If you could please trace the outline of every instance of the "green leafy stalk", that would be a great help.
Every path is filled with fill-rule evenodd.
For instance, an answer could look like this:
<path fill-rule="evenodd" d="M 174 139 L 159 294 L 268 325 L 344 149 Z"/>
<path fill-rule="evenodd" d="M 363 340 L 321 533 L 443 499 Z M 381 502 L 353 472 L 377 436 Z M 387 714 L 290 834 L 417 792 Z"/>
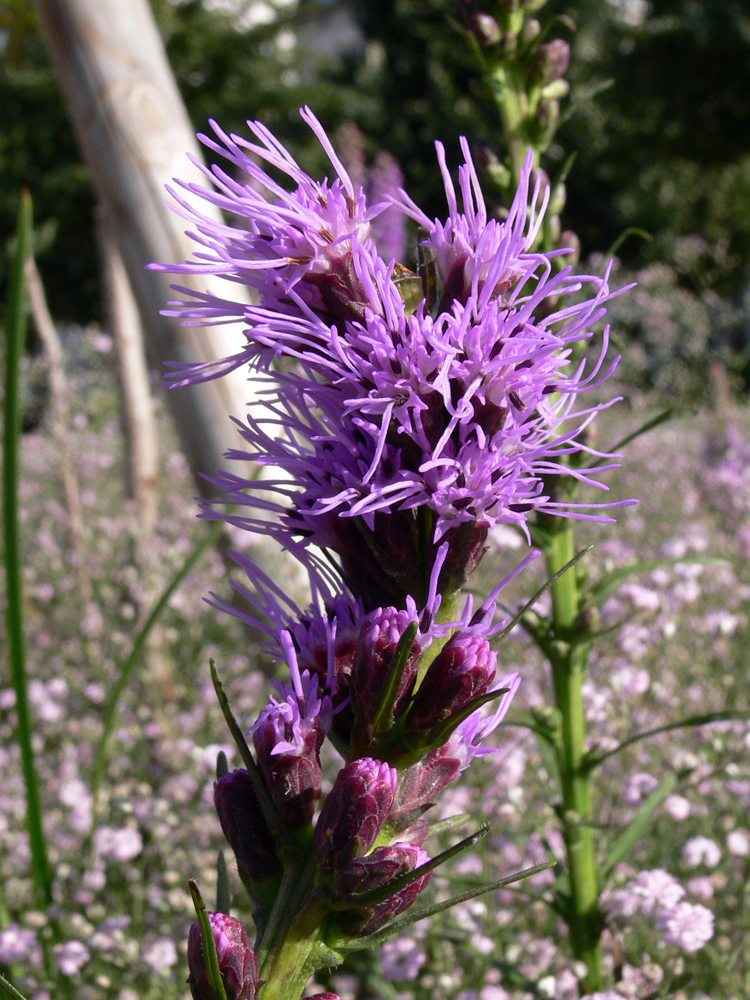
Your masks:
<path fill-rule="evenodd" d="M 585 983 L 588 992 L 603 989 L 604 976 L 600 943 L 599 882 L 593 838 L 590 773 L 586 765 L 586 725 L 582 694 L 587 657 L 587 647 L 575 633 L 580 604 L 577 574 L 571 570 L 558 576 L 559 569 L 570 562 L 575 552 L 573 530 L 567 522 L 554 524 L 546 534 L 543 542 L 549 575 L 556 577 L 551 587 L 553 639 L 549 651 L 555 701 L 560 717 L 558 764 L 562 797 L 563 832 L 565 841 L 570 889 L 568 920 L 572 950 L 575 957 L 586 964 L 588 972 Z"/>
<path fill-rule="evenodd" d="M 26 1000 L 26 998 L 7 980 L 0 974 L 0 992 L 11 1000 Z"/>
<path fill-rule="evenodd" d="M 19 213 L 16 251 L 11 278 L 6 327 L 6 365 L 3 446 L 3 515 L 4 557 L 7 585 L 7 610 L 6 614 L 8 653 L 16 699 L 17 733 L 21 754 L 27 802 L 26 822 L 30 840 L 31 860 L 36 905 L 47 908 L 52 902 L 52 879 L 42 821 L 42 811 L 32 745 L 32 729 L 27 690 L 23 619 L 23 603 L 18 498 L 20 417 L 20 366 L 24 348 L 26 324 L 24 265 L 31 251 L 32 223 L 32 203 L 29 192 L 23 191 Z"/>

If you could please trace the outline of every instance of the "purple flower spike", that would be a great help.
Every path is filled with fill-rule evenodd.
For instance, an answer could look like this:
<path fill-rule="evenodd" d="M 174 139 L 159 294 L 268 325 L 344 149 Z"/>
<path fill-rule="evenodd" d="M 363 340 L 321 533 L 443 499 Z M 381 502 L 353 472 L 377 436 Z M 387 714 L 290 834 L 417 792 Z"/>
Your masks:
<path fill-rule="evenodd" d="M 261 809 L 249 772 L 243 769 L 236 769 L 218 779 L 214 784 L 214 801 L 224 835 L 235 854 L 241 878 L 253 898 L 262 905 L 272 903 L 281 872 L 281 865 L 276 855 L 275 845 L 265 817 Z"/>
<path fill-rule="evenodd" d="M 353 761 L 342 769 L 324 803 L 315 828 L 314 838 L 321 869 L 325 873 L 337 872 L 347 868 L 355 858 L 366 854 L 373 846 L 389 814 L 397 788 L 397 770 L 384 763 L 368 757 Z"/>
<path fill-rule="evenodd" d="M 497 657 L 484 637 L 458 632 L 449 641 L 430 666 L 415 696 L 407 718 L 407 725 L 410 729 L 422 731 L 428 730 L 454 715 L 476 698 L 486 693 L 495 676 Z"/>
<path fill-rule="evenodd" d="M 258 962 L 248 934 L 243 925 L 236 919 L 224 913 L 210 913 L 209 918 L 216 948 L 220 974 L 228 1000 L 255 1000 L 259 983 Z M 194 1000 L 218 1000 L 211 987 L 206 967 L 200 924 L 196 920 L 190 927 L 188 939 L 188 962 L 190 973 L 188 981 Z"/>

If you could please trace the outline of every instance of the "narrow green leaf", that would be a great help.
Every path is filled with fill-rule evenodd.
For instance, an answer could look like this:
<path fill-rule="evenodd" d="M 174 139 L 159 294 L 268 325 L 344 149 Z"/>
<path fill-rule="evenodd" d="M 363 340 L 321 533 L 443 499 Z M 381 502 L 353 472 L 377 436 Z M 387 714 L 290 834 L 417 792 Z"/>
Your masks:
<path fill-rule="evenodd" d="M 638 733 L 620 743 L 614 749 L 598 754 L 590 753 L 585 763 L 586 770 L 590 772 L 608 758 L 621 752 L 631 745 L 659 734 L 675 730 L 710 724 L 716 722 L 734 720 L 744 720 L 750 718 L 750 710 L 722 710 L 716 712 L 693 716 Z"/>
<path fill-rule="evenodd" d="M 588 545 L 582 549 L 567 563 L 541 586 L 533 596 L 517 613 L 514 617 L 492 640 L 491 645 L 496 648 L 500 643 L 518 623 L 522 621 L 527 613 L 545 592 L 561 577 L 592 549 L 594 545 Z"/>
<path fill-rule="evenodd" d="M 26 824 L 29 836 L 32 874 L 36 904 L 43 908 L 52 904 L 52 878 L 42 820 L 42 810 L 32 742 L 32 723 L 28 697 L 23 612 L 23 593 L 19 507 L 19 445 L 21 422 L 21 391 L 20 368 L 24 350 L 27 320 L 27 312 L 24 267 L 30 254 L 33 224 L 31 195 L 26 191 L 22 191 L 16 234 L 16 247 L 10 281 L 6 328 L 6 356 L 3 447 L 2 491 L 4 555 L 7 603 L 6 609 L 7 647 L 16 702 L 17 736 L 20 750 L 26 795 Z"/>
<path fill-rule="evenodd" d="M 373 722 L 373 733 L 376 738 L 387 733 L 393 723 L 393 715 L 399 688 L 403 674 L 418 632 L 418 622 L 410 623 L 399 640 L 390 669 L 384 692 Z"/>
<path fill-rule="evenodd" d="M 217 756 L 217 764 L 216 769 L 217 779 L 224 777 L 228 774 L 228 762 L 226 754 L 222 749 Z"/>
<path fill-rule="evenodd" d="M 207 973 L 212 992 L 213 1000 L 228 1000 L 220 972 L 215 941 L 208 914 L 197 884 L 195 880 L 189 879 L 189 886 L 196 913 L 200 926 L 203 945 L 203 954 Z"/>
<path fill-rule="evenodd" d="M 485 837 L 491 831 L 491 824 L 485 823 L 478 830 L 455 845 L 439 854 L 411 871 L 392 879 L 387 885 L 368 891 L 353 894 L 343 899 L 337 900 L 331 903 L 333 909 L 350 909 L 354 907 L 375 905 L 388 899 L 429 872 L 442 865 L 455 856 L 469 849 Z"/>
<path fill-rule="evenodd" d="M 251 779 L 262 810 L 280 854 L 284 856 L 288 853 L 289 839 L 271 799 L 263 777 L 259 769 L 242 731 L 234 716 L 217 670 L 215 661 L 210 659 L 210 668 L 213 685 L 225 720 Z"/>
<path fill-rule="evenodd" d="M 636 439 L 661 425 L 673 419 L 677 419 L 695 414 L 697 411 L 689 407 L 670 407 L 644 423 L 635 430 L 619 440 L 611 446 L 606 447 L 608 452 L 616 453 Z M 601 459 L 593 459 L 589 464 L 594 467 Z"/>
<path fill-rule="evenodd" d="M 216 911 L 230 915 L 231 900 L 231 896 L 228 873 L 224 852 L 221 849 L 218 854 L 217 863 L 217 896 Z"/>
<path fill-rule="evenodd" d="M 422 919 L 469 900 L 529 877 L 554 866 L 556 862 L 552 861 L 526 869 L 504 878 L 467 891 L 442 902 L 419 910 L 397 920 L 382 930 L 370 936 L 359 938 L 346 938 L 340 939 L 332 946 L 338 950 L 347 951 L 374 947 L 405 928 Z"/>
<path fill-rule="evenodd" d="M 612 845 L 602 866 L 602 881 L 606 882 L 616 866 L 623 861 L 647 831 L 654 813 L 657 809 L 685 777 L 687 772 L 669 774 L 646 799 Z"/>
<path fill-rule="evenodd" d="M 649 572 L 661 567 L 687 563 L 707 565 L 726 565 L 726 560 L 713 557 L 691 556 L 675 558 L 664 558 L 634 562 L 621 567 L 607 574 L 590 587 L 585 590 L 583 596 L 586 607 L 594 607 L 601 608 L 606 601 L 610 598 L 629 577 Z"/>
<path fill-rule="evenodd" d="M 26 1000 L 26 998 L 7 980 L 0 974 L 0 991 L 11 1000 Z"/>
<path fill-rule="evenodd" d="M 207 533 L 193 548 L 182 565 L 162 593 L 135 640 L 130 654 L 120 669 L 120 673 L 105 715 L 104 724 L 95 759 L 92 782 L 92 793 L 94 801 L 94 816 L 96 816 L 98 796 L 105 773 L 112 735 L 118 716 L 120 701 L 135 671 L 142 661 L 142 655 L 151 632 L 172 596 L 205 553 L 215 546 L 225 527 L 224 522 L 215 522 Z"/>

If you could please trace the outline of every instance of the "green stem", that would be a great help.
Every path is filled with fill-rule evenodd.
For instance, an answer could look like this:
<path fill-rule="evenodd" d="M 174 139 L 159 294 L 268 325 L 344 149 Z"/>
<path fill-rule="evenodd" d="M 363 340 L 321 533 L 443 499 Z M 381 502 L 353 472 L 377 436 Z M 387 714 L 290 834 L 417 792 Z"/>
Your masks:
<path fill-rule="evenodd" d="M 576 959 L 585 963 L 588 971 L 584 984 L 589 992 L 603 989 L 604 976 L 600 944 L 599 881 L 594 848 L 590 778 L 586 763 L 586 723 L 582 694 L 587 658 L 586 646 L 574 632 L 579 609 L 579 596 L 576 574 L 574 568 L 557 579 L 551 586 L 552 618 L 555 640 L 550 657 L 555 703 L 560 714 L 561 724 L 558 758 L 563 810 L 563 832 L 565 840 L 570 891 L 568 922 L 573 953 Z M 552 527 L 544 547 L 548 572 L 552 576 L 575 556 L 575 551 L 572 525 L 564 523 Z"/>
<path fill-rule="evenodd" d="M 18 497 L 20 416 L 20 365 L 24 347 L 26 323 L 24 265 L 31 251 L 32 219 L 32 204 L 30 194 L 24 190 L 21 199 L 17 235 L 17 246 L 10 288 L 7 324 L 4 433 L 3 438 L 3 511 L 4 555 L 7 584 L 7 643 L 16 700 L 17 734 L 20 747 L 27 802 L 26 819 L 30 842 L 32 872 L 36 905 L 44 908 L 52 903 L 52 878 L 43 831 L 41 801 L 32 745 L 32 727 L 28 702 L 23 623 L 23 604 Z"/>
<path fill-rule="evenodd" d="M 322 914 L 311 900 L 311 892 L 317 867 L 315 854 L 312 850 L 302 870 L 286 872 L 257 950 L 260 979 L 266 982 L 260 993 L 261 1000 L 298 1000 L 310 973 L 310 957 L 318 944 Z"/>

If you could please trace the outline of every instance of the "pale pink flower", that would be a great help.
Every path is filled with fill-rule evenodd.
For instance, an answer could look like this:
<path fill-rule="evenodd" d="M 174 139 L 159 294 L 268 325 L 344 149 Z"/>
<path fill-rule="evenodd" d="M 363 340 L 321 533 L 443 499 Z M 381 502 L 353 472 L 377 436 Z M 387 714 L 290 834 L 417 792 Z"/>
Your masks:
<path fill-rule="evenodd" d="M 702 865 L 712 868 L 718 864 L 721 858 L 721 850 L 715 842 L 704 836 L 698 836 L 688 840 L 683 849 L 683 857 L 688 866 L 695 867 Z"/>
<path fill-rule="evenodd" d="M 746 830 L 734 830 L 728 834 L 726 841 L 728 851 L 732 854 L 739 857 L 747 857 L 750 853 L 750 833 Z"/>
<path fill-rule="evenodd" d="M 659 925 L 664 933 L 664 939 L 666 943 L 675 945 L 688 952 L 698 951 L 713 937 L 714 923 L 714 917 L 712 912 L 700 904 L 692 904 L 685 902 L 681 902 L 663 914 L 659 921 Z"/>
<path fill-rule="evenodd" d="M 69 976 L 75 976 L 90 958 L 90 953 L 88 949 L 82 942 L 75 940 L 70 940 L 64 944 L 56 947 L 55 952 L 58 965 L 62 973 Z"/>

